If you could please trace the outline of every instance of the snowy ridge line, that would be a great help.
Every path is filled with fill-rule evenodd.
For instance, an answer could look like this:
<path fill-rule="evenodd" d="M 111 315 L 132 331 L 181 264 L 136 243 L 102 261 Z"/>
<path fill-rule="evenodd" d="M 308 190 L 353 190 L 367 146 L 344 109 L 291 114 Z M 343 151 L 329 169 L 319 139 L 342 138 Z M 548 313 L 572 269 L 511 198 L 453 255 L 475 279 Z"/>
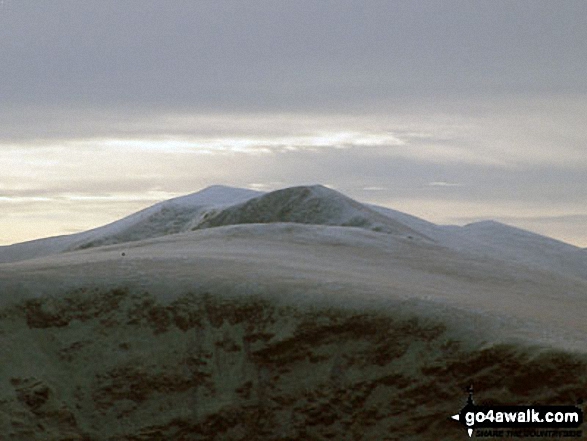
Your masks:
<path fill-rule="evenodd" d="M 149 229 L 149 220 L 165 212 L 172 219 L 176 213 L 192 212 L 196 215 L 205 209 L 213 209 L 240 202 L 263 193 L 254 190 L 235 188 L 219 185 L 214 185 L 195 193 L 161 202 L 106 225 L 83 232 L 72 234 L 34 240 L 7 246 L 0 247 L 0 263 L 12 262 L 46 256 L 80 248 L 89 248 L 88 244 L 95 242 L 95 246 L 105 245 L 116 243 L 115 239 L 117 235 L 123 235 L 126 231 L 131 237 L 133 228 L 143 229 L 144 237 L 134 237 L 130 240 L 138 240 L 162 235 L 153 228 L 161 225 L 154 225 Z"/>
<path fill-rule="evenodd" d="M 292 187 L 265 193 L 252 190 L 216 185 L 188 195 L 161 202 L 110 224 L 77 234 L 47 238 L 4 247 L 0 247 L 0 264 L 48 256 L 65 252 L 133 242 L 184 233 L 234 225 L 284 223 L 319 225 L 360 229 L 381 233 L 381 240 L 389 240 L 393 237 L 399 237 L 423 244 L 433 244 L 475 259 L 486 257 L 551 272 L 556 272 L 584 280 L 587 276 L 587 254 L 585 250 L 560 241 L 494 221 L 481 221 L 462 226 L 443 226 L 391 209 L 358 202 L 336 191 L 320 185 Z"/>

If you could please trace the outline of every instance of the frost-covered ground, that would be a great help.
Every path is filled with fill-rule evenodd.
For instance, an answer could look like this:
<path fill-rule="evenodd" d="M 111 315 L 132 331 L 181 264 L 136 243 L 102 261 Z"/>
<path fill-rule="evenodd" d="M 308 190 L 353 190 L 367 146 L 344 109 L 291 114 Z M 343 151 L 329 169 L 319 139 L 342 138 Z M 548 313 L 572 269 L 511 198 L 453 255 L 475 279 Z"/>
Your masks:
<path fill-rule="evenodd" d="M 91 232 L 0 248 L 0 369 L 0 432 L 6 439 L 163 440 L 345 439 L 350 440 L 419 439 L 460 439 L 465 430 L 448 417 L 463 407 L 465 386 L 474 384 L 477 402 L 520 404 L 575 404 L 587 389 L 587 263 L 583 249 L 491 221 L 460 227 L 443 227 L 392 210 L 364 205 L 321 186 L 287 189 L 266 194 L 222 187 L 163 203 Z"/>

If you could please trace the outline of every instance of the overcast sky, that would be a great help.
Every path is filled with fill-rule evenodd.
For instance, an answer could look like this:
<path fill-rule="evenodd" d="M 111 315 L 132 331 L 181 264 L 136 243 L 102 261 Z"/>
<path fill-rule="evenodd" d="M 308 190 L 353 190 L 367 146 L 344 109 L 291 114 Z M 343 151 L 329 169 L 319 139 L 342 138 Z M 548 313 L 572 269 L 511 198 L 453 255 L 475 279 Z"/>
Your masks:
<path fill-rule="evenodd" d="M 0 0 L 0 244 L 79 231 L 104 224 L 158 201 L 217 183 L 268 190 L 292 185 L 324 183 L 362 201 L 378 203 L 440 223 L 464 223 L 491 218 L 587 247 L 587 1 L 544 1 L 449 1 L 303 0 L 281 1 L 165 0 Z"/>

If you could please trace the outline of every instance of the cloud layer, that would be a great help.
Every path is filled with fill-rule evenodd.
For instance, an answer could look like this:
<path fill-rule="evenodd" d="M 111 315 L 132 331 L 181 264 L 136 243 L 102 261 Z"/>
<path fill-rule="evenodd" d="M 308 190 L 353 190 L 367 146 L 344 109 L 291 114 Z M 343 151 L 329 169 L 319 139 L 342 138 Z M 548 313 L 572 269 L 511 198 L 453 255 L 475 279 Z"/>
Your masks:
<path fill-rule="evenodd" d="M 581 0 L 559 3 L 543 0 L 498 0 L 429 2 L 425 1 L 404 2 L 340 0 L 281 2 L 257 0 L 247 2 L 174 0 L 170 2 L 143 0 L 84 2 L 61 0 L 41 3 L 31 0 L 7 2 L 0 10 L 0 75 L 3 80 L 2 99 L 4 105 L 61 108 L 65 105 L 98 108 L 145 106 L 159 109 L 163 107 L 196 110 L 313 110 L 355 109 L 378 102 L 398 102 L 417 99 L 428 101 L 445 96 L 587 92 L 584 78 L 587 5 Z"/>
<path fill-rule="evenodd" d="M 97 226 L 162 199 L 217 183 L 266 189 L 306 183 L 325 183 L 360 199 L 385 204 L 439 222 L 458 222 L 487 217 L 498 218 L 587 246 L 584 219 L 587 202 L 587 157 L 585 153 L 587 101 L 587 4 L 583 1 L 488 1 L 405 2 L 340 0 L 281 2 L 258 0 L 245 2 L 211 1 L 104 0 L 99 2 L 7 0 L 0 5 L 0 244 Z"/>

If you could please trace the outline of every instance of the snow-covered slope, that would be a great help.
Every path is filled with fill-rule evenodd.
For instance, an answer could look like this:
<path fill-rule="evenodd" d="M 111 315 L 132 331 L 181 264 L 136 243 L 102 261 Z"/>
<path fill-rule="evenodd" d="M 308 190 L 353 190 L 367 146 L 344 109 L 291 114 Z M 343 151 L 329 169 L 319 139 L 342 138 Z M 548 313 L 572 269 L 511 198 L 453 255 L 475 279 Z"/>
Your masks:
<path fill-rule="evenodd" d="M 188 231 L 192 225 L 199 223 L 204 216 L 210 211 L 215 210 L 238 203 L 257 196 L 262 193 L 252 190 L 235 188 L 217 185 L 206 188 L 200 192 L 162 202 L 101 229 L 94 230 L 91 238 L 84 237 L 82 241 L 76 241 L 69 249 L 81 249 L 140 240 Z"/>
<path fill-rule="evenodd" d="M 390 436 L 408 440 L 457 439 L 467 434 L 448 418 L 465 404 L 464 386 L 473 383 L 480 401 L 498 403 L 574 404 L 587 387 L 587 321 L 587 281 L 505 260 L 464 254 L 434 243 L 359 228 L 279 222 L 224 226 L 65 253 L 0 266 L 0 432 L 12 439 L 41 440 L 45 439 L 136 440 L 344 439 L 351 427 L 356 440 L 385 440 Z"/>
<path fill-rule="evenodd" d="M 235 278 L 246 285 L 253 282 L 252 291 L 290 290 L 292 286 L 303 286 L 302 291 L 317 293 L 336 292 L 333 286 L 355 292 L 344 301 L 360 304 L 391 298 L 413 298 L 494 315 L 514 315 L 520 323 L 536 321 L 554 328 L 579 331 L 582 336 L 587 335 L 587 323 L 582 319 L 587 307 L 587 277 L 573 277 L 556 267 L 550 268 L 528 265 L 526 261 L 459 251 L 431 242 L 413 240 L 399 235 L 391 235 L 360 228 L 276 222 L 232 225 L 71 252 L 0 266 L 0 291 L 15 291 L 14 281 L 20 279 L 18 290 L 25 299 L 43 292 L 48 295 L 71 290 L 79 286 L 133 286 L 156 291 L 158 286 L 169 297 L 195 286 L 202 287 L 225 281 L 231 286 Z M 564 321 L 558 322 L 556 318 L 564 316 Z"/>
<path fill-rule="evenodd" d="M 196 193 L 162 202 L 108 225 L 78 234 L 37 240 L 0 248 L 0 262 L 12 262 L 51 255 L 62 252 L 136 241 L 195 230 L 233 225 L 256 223 L 262 224 L 279 222 L 354 227 L 425 242 L 431 242 L 468 256 L 472 259 L 488 256 L 495 259 L 516 263 L 583 278 L 587 275 L 587 254 L 580 248 L 533 233 L 492 221 L 479 222 L 462 227 L 454 226 L 439 226 L 419 218 L 387 208 L 357 202 L 338 192 L 319 185 L 288 188 L 267 193 L 222 186 L 213 186 Z"/>
<path fill-rule="evenodd" d="M 206 215 L 203 221 L 196 225 L 192 229 L 198 229 L 241 224 L 286 222 L 304 224 L 355 227 L 417 239 L 426 240 L 430 239 L 403 223 L 387 216 L 338 192 L 320 185 L 289 188 L 272 192 Z"/>
<path fill-rule="evenodd" d="M 460 439 L 467 436 L 462 427 L 450 419 L 465 403 L 464 387 L 473 383 L 478 401 L 490 404 L 575 404 L 587 389 L 587 278 L 575 256 L 578 248 L 500 224 L 486 222 L 462 227 L 441 227 L 393 210 L 365 206 L 320 186 L 288 189 L 267 194 L 239 193 L 240 200 L 225 198 L 226 188 L 217 188 L 152 207 L 83 238 L 119 242 L 0 265 L 0 434 L 10 440 L 78 439 L 92 441 L 350 439 L 363 441 L 391 439 L 414 440 Z M 83 245 L 79 235 L 42 241 L 48 249 L 61 250 Z"/>
<path fill-rule="evenodd" d="M 482 221 L 459 227 L 445 227 L 445 243 L 454 249 L 482 256 L 488 256 L 506 261 L 551 271 L 555 271 L 581 278 L 587 278 L 587 254 L 583 253 L 580 248 L 554 239 L 495 221 Z"/>
<path fill-rule="evenodd" d="M 184 232 L 192 230 L 245 223 L 264 223 L 285 222 L 356 227 L 423 240 L 431 240 L 427 236 L 402 221 L 408 218 L 412 223 L 416 218 L 406 215 L 393 218 L 381 213 L 372 207 L 362 204 L 326 187 L 317 185 L 288 188 L 265 194 L 257 191 L 220 186 L 213 186 L 196 193 L 162 202 L 113 223 L 82 233 L 32 241 L 0 248 L 0 262 L 11 262 L 50 255 L 62 252 L 140 240 Z"/>
<path fill-rule="evenodd" d="M 77 234 L 40 239 L 8 246 L 0 247 L 0 263 L 17 261 L 46 256 L 66 251 L 124 242 L 140 240 L 188 230 L 193 222 L 197 222 L 201 216 L 209 210 L 220 209 L 225 206 L 241 202 L 257 196 L 262 193 L 252 190 L 215 185 L 195 193 L 161 202 L 110 224 Z"/>

